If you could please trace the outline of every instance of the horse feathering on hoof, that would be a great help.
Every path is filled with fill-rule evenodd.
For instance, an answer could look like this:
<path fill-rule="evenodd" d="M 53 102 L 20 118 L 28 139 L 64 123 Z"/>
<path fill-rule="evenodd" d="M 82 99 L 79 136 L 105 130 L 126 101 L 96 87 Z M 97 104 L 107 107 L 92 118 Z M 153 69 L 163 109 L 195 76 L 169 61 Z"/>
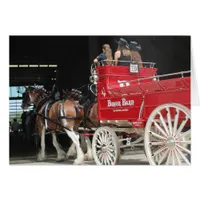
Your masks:
<path fill-rule="evenodd" d="M 64 101 L 57 101 L 50 105 L 51 99 L 49 100 L 47 95 L 43 89 L 37 89 L 32 87 L 28 87 L 24 93 L 23 96 L 22 109 L 26 109 L 32 104 L 34 104 L 37 110 L 36 124 L 38 131 L 38 133 L 41 138 L 41 150 L 38 154 L 37 161 L 44 161 L 46 157 L 45 150 L 45 132 L 47 128 L 51 130 L 53 140 L 53 144 L 57 151 L 57 160 L 59 161 L 65 159 L 66 155 L 64 151 L 61 149 L 56 137 L 56 130 L 60 130 L 63 129 L 72 140 L 76 148 L 77 156 L 76 161 L 75 159 L 74 164 L 82 164 L 84 161 L 84 154 L 80 146 L 79 136 L 74 130 L 74 126 L 79 126 L 81 122 L 81 118 L 84 116 L 83 110 L 77 112 L 78 107 L 77 103 L 69 100 Z M 46 113 L 45 116 L 49 120 L 45 120 L 43 113 Z M 49 105 L 50 107 L 48 112 L 46 112 Z"/>

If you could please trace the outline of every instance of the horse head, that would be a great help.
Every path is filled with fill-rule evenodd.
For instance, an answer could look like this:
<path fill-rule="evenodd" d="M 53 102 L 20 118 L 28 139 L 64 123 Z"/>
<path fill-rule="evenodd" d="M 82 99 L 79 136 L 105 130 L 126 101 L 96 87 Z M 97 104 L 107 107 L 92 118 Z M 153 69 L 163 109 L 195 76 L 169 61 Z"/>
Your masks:
<path fill-rule="evenodd" d="M 32 105 L 36 105 L 40 99 L 41 100 L 44 96 L 44 93 L 46 96 L 46 93 L 44 89 L 43 88 L 39 89 L 34 87 L 25 87 L 26 89 L 22 96 L 22 106 L 21 104 L 22 109 L 26 109 L 30 106 Z"/>

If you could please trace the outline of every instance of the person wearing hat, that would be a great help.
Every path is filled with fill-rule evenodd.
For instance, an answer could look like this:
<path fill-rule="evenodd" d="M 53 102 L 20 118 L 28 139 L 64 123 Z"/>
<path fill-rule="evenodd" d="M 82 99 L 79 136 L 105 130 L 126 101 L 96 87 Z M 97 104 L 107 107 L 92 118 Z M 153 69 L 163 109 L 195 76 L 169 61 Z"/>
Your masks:
<path fill-rule="evenodd" d="M 118 43 L 118 48 L 116 52 L 115 53 L 114 60 L 115 58 L 115 65 L 125 66 L 129 66 L 130 64 L 131 58 L 131 54 L 129 48 L 128 42 L 123 38 L 120 38 L 119 41 L 115 41 Z"/>
<path fill-rule="evenodd" d="M 113 59 L 112 55 L 112 51 L 109 44 L 104 44 L 102 47 L 102 51 L 103 51 L 100 55 L 95 58 L 93 62 L 97 64 L 98 63 L 100 63 L 102 65 L 107 65 L 105 64 L 112 65 L 112 61 Z"/>
<path fill-rule="evenodd" d="M 131 57 L 132 61 L 139 63 L 140 63 L 140 67 L 143 67 L 142 63 L 141 54 L 140 56 L 141 49 L 142 51 L 141 45 L 140 45 L 135 41 L 130 41 L 129 46 L 131 54 Z"/>

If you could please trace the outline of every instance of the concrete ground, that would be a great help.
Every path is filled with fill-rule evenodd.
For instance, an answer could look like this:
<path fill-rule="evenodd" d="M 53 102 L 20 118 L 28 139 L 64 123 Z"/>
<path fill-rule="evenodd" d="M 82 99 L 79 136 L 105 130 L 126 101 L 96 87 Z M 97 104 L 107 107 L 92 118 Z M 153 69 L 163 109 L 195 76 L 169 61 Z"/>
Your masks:
<path fill-rule="evenodd" d="M 52 154 L 48 155 L 47 153 L 47 158 L 45 162 L 37 162 L 36 159 L 36 155 L 31 156 L 17 157 L 10 158 L 10 164 L 13 165 L 72 165 L 74 160 L 74 159 L 67 160 L 63 162 L 56 162 L 56 154 Z M 132 150 L 128 149 L 126 149 L 121 157 L 119 162 L 118 165 L 149 165 L 149 164 L 143 150 L 139 149 Z M 96 165 L 94 161 L 84 161 L 84 164 L 82 165 Z"/>

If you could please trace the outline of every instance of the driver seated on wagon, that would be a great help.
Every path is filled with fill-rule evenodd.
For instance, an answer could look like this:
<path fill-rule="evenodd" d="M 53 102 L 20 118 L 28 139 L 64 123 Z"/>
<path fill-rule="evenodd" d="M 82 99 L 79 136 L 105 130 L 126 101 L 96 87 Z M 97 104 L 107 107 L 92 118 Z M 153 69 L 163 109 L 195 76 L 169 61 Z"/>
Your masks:
<path fill-rule="evenodd" d="M 120 38 L 119 41 L 116 41 L 118 45 L 117 52 L 116 50 L 114 57 L 116 67 L 117 66 L 129 66 L 132 59 L 131 58 L 131 54 L 130 49 L 128 43 L 124 38 Z"/>
<path fill-rule="evenodd" d="M 143 67 L 142 63 L 142 59 L 140 53 L 142 49 L 140 44 L 137 43 L 139 42 L 134 41 L 130 41 L 129 45 L 131 56 L 132 61 L 137 63 L 141 63 L 139 65 L 140 68 Z"/>
<path fill-rule="evenodd" d="M 102 50 L 103 52 L 95 58 L 93 62 L 98 65 L 99 65 L 99 64 L 103 66 L 107 64 L 108 65 L 112 65 L 113 63 L 112 49 L 111 49 L 109 44 L 105 44 L 102 46 Z"/>
<path fill-rule="evenodd" d="M 118 66 L 129 66 L 131 61 L 138 63 L 140 63 L 139 66 L 142 67 L 142 61 L 140 53 L 142 49 L 140 44 L 137 43 L 139 42 L 134 41 L 130 41 L 128 45 L 128 43 L 124 38 L 120 38 L 120 40 L 115 42 L 119 43 L 118 44 L 118 48 L 116 52 L 115 53 L 115 65 Z"/>
<path fill-rule="evenodd" d="M 98 65 L 104 66 L 105 65 L 113 65 L 113 64 L 117 66 L 129 66 L 131 61 L 133 61 L 137 63 L 139 62 L 140 63 L 140 67 L 144 67 L 142 65 L 142 61 L 140 53 L 142 49 L 138 42 L 134 41 L 130 41 L 129 45 L 128 43 L 124 38 L 120 38 L 119 41 L 116 41 L 118 45 L 117 51 L 116 51 L 114 56 L 114 60 L 113 62 L 112 50 L 109 44 L 105 44 L 102 46 L 102 50 L 103 52 L 96 57 L 93 62 Z"/>

